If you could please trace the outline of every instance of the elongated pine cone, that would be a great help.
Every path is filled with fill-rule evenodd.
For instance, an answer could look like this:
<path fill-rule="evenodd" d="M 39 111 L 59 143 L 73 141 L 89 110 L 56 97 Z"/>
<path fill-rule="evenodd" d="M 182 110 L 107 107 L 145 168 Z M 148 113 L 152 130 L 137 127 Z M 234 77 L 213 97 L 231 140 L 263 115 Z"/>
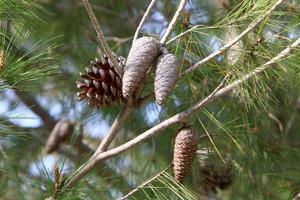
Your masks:
<path fill-rule="evenodd" d="M 190 127 L 186 128 L 182 128 L 179 132 L 175 139 L 174 154 L 173 162 L 174 164 L 174 170 L 175 178 L 177 182 L 181 183 L 185 180 L 184 179 L 190 170 L 191 166 L 192 166 L 192 162 L 197 150 L 197 147 L 198 139 L 196 130 Z"/>
<path fill-rule="evenodd" d="M 5 62 L 5 55 L 3 50 L 1 50 L 0 53 L 0 71 L 4 68 Z"/>
<path fill-rule="evenodd" d="M 84 83 L 79 81 L 76 81 L 78 88 L 84 90 L 77 94 L 77 100 L 81 101 L 87 98 L 89 106 L 99 108 L 112 106 L 123 101 L 124 99 L 122 96 L 122 82 L 120 77 L 117 73 L 115 69 L 109 60 L 108 56 L 104 56 L 104 62 L 97 59 L 91 62 L 91 67 L 86 69 L 86 74 L 80 73 L 81 77 L 84 79 Z M 116 57 L 119 64 L 123 68 L 125 64 L 125 59 L 121 57 Z"/>
<path fill-rule="evenodd" d="M 155 96 L 156 102 L 159 104 L 163 104 L 163 103 L 170 94 L 174 88 L 178 79 L 179 75 L 179 62 L 176 56 L 170 53 L 163 53 L 158 59 L 158 61 L 156 65 L 156 69 L 154 86 Z"/>
<path fill-rule="evenodd" d="M 147 72 L 150 67 L 156 60 L 158 56 L 161 45 L 157 39 L 150 37 L 141 37 L 134 42 L 128 56 L 124 73 L 123 78 L 123 85 L 122 89 L 123 95 L 126 99 L 134 93 L 138 86 L 144 78 Z"/>

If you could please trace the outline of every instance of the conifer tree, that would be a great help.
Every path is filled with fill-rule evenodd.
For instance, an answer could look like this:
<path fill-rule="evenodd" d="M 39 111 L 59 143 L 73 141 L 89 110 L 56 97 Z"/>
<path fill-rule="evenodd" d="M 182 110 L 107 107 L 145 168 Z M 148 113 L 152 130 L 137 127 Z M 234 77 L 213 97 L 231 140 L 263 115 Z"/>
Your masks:
<path fill-rule="evenodd" d="M 218 0 L 208 1 L 190 0 L 108 1 L 84 0 L 80 1 L 62 0 L 0 0 L 0 199 L 45 199 L 49 200 L 114 199 L 185 199 L 189 200 L 208 199 L 300 199 L 300 145 L 299 141 L 300 77 L 300 0 Z"/>

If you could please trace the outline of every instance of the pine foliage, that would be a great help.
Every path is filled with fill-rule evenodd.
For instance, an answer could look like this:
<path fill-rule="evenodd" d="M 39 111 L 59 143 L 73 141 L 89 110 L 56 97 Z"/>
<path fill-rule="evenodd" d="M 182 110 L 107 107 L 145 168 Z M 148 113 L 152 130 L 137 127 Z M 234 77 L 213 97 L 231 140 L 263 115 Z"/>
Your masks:
<path fill-rule="evenodd" d="M 91 156 L 122 109 L 123 104 L 112 107 L 89 108 L 87 104 L 76 101 L 76 80 L 90 61 L 103 56 L 103 50 L 97 41 L 97 36 L 81 1 L 60 0 L 48 1 L 15 0 L 0 0 L 0 199 L 46 199 L 50 197 L 69 200 L 94 199 L 228 199 L 293 199 L 300 191 L 300 181 L 299 164 L 300 160 L 299 141 L 300 78 L 300 48 L 296 48 L 261 73 L 254 73 L 252 77 L 233 88 L 232 92 L 215 99 L 187 120 L 197 131 L 199 139 L 193 165 L 184 182 L 178 183 L 174 178 L 172 163 L 175 138 L 181 123 L 166 128 L 160 135 L 150 138 L 119 155 L 104 160 L 73 187 L 69 188 L 67 184 L 90 160 Z M 118 135 L 109 147 L 114 148 L 134 138 L 168 118 L 189 108 L 212 93 L 223 80 L 223 88 L 243 78 L 278 55 L 300 37 L 300 0 L 284 1 L 269 13 L 278 0 L 217 0 L 209 1 L 189 0 L 166 44 L 168 51 L 179 59 L 180 75 L 174 89 L 162 105 L 157 104 L 153 98 L 138 105 L 128 116 Z M 134 33 L 150 1 L 97 1 L 89 0 L 100 23 L 109 45 L 116 55 L 127 57 L 131 47 Z M 146 36 L 158 39 L 163 35 L 176 10 L 179 1 L 157 0 L 141 30 L 140 37 Z M 67 118 L 72 126 L 72 137 L 65 140 L 49 155 L 45 150 L 47 139 L 57 121 Z M 155 70 L 148 65 L 143 73 L 147 79 L 141 97 L 150 97 L 154 90 Z M 239 40 L 197 69 L 186 74 L 186 70 L 221 49 L 241 35 Z"/>

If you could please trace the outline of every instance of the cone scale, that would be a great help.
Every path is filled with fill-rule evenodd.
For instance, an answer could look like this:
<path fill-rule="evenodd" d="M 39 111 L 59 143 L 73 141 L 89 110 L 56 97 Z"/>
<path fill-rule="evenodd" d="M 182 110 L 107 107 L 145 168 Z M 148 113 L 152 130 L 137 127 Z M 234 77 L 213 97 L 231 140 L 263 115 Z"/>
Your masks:
<path fill-rule="evenodd" d="M 112 66 L 107 56 L 104 56 L 104 62 L 97 59 L 91 62 L 91 66 L 88 68 L 86 68 L 86 73 L 82 73 L 80 74 L 84 81 L 84 82 L 80 81 L 76 81 L 77 87 L 83 91 L 78 93 L 77 94 L 77 101 L 87 100 L 90 107 L 102 108 L 112 106 L 120 103 L 124 100 L 122 94 L 122 81 L 120 77 Z M 123 58 L 117 58 L 120 65 L 123 68 L 125 62 Z"/>
<path fill-rule="evenodd" d="M 141 82 L 145 77 L 150 66 L 154 64 L 158 56 L 161 45 L 157 40 L 151 37 L 141 37 L 135 41 L 128 55 L 124 72 L 123 78 L 123 82 L 122 91 L 124 98 L 128 99 L 137 89 Z"/>

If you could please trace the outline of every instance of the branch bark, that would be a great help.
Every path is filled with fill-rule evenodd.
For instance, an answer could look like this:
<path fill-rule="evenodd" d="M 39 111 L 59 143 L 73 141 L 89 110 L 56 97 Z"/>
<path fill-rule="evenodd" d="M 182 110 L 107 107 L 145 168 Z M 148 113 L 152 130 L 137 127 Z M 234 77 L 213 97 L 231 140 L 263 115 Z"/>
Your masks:
<path fill-rule="evenodd" d="M 191 28 L 177 35 L 171 39 L 167 42 L 166 41 L 166 45 L 170 44 L 171 43 L 177 39 L 178 38 L 182 37 L 182 36 L 187 34 L 187 33 L 191 32 L 199 27 L 201 27 L 204 25 L 196 25 Z"/>
<path fill-rule="evenodd" d="M 181 0 L 177 9 L 166 31 L 162 37 L 160 42 L 164 44 L 168 38 L 171 33 L 172 29 L 173 30 L 180 15 L 180 14 L 184 8 L 187 1 L 188 0 Z"/>
<path fill-rule="evenodd" d="M 108 184 L 110 184 L 113 180 L 115 181 L 117 180 L 119 184 L 115 185 L 115 188 L 121 191 L 125 188 L 123 187 L 133 188 L 131 187 L 130 187 L 126 178 L 128 178 L 117 172 L 110 166 L 105 163 L 102 163 L 96 167 L 100 170 L 96 173 L 100 176 L 98 177 L 103 177 L 103 181 L 104 181 Z M 66 148 L 63 148 L 59 149 L 58 153 L 68 158 L 74 162 L 74 163 L 78 163 L 82 162 L 82 158 L 91 155 L 94 151 L 95 153 L 95 149 L 92 148 L 87 144 L 82 141 L 78 144 L 74 144 L 74 145 L 71 150 Z M 78 152 L 75 152 L 77 148 Z"/>
<path fill-rule="evenodd" d="M 97 35 L 98 39 L 106 53 L 114 66 L 117 72 L 120 76 L 121 78 L 123 75 L 123 71 L 119 65 L 115 57 L 114 58 L 114 54 L 111 50 L 105 38 L 100 25 L 94 13 L 88 0 L 82 0 L 84 6 L 90 18 Z"/>
<path fill-rule="evenodd" d="M 109 131 L 98 147 L 95 153 L 98 153 L 106 151 L 113 140 L 117 135 L 119 130 L 122 126 L 126 120 L 129 115 L 131 114 L 134 109 L 134 107 L 133 107 L 128 104 L 127 104 L 119 114 L 113 123 Z M 141 28 L 143 28 L 142 27 L 154 4 L 156 0 L 152 0 L 149 5 L 144 15 L 143 16 L 141 21 L 139 25 L 136 30 L 133 40 L 133 44 L 137 38 Z"/>
<path fill-rule="evenodd" d="M 99 23 L 94 13 L 88 0 L 82 0 L 84 6 L 90 18 L 94 28 L 97 34 L 98 39 L 102 46 L 105 51 L 112 62 L 117 72 L 120 76 L 121 78 L 123 75 L 123 71 L 118 64 L 117 60 L 115 58 L 113 53 L 109 47 L 103 33 Z M 131 109 L 126 105 L 126 106 L 122 112 L 121 110 L 121 112 L 115 120 L 112 126 L 106 136 L 102 141 L 96 151 L 97 153 L 100 152 L 107 150 L 107 149 L 113 140 L 124 123 L 126 119 L 130 114 L 131 113 Z"/>
<path fill-rule="evenodd" d="M 217 98 L 225 95 L 231 92 L 235 88 L 256 75 L 264 71 L 270 67 L 281 59 L 289 55 L 291 51 L 295 48 L 299 46 L 300 42 L 300 36 L 295 42 L 282 51 L 276 56 L 264 64 L 239 79 L 224 87 L 219 87 L 221 85 L 225 82 L 224 81 L 218 86 L 218 90 L 214 90 L 211 94 L 190 108 L 171 117 L 167 119 L 146 131 L 135 138 L 117 147 L 112 149 L 105 152 L 94 155 L 78 173 L 74 175 L 67 185 L 69 187 L 73 186 L 100 162 L 104 160 L 117 155 L 121 153 L 130 149 L 140 143 L 148 139 L 158 135 L 164 130 L 174 124 L 183 122 L 187 121 L 190 116 L 196 112 L 199 111 L 210 103 L 217 99 Z M 277 64 L 273 66 L 278 66 Z"/>
<path fill-rule="evenodd" d="M 135 42 L 142 27 L 147 17 L 150 13 L 150 9 L 151 10 L 153 6 L 156 1 L 157 0 L 152 0 L 149 5 L 140 22 L 138 26 L 134 35 L 133 42 L 131 43 L 134 43 Z"/>
<path fill-rule="evenodd" d="M 24 104 L 38 116 L 39 116 L 44 123 L 47 128 L 47 129 L 51 130 L 55 125 L 56 124 L 56 120 L 49 114 L 47 110 L 46 110 L 42 107 L 40 105 L 36 100 L 29 92 L 23 91 L 18 91 L 16 90 L 15 92 L 17 96 L 21 99 Z"/>

